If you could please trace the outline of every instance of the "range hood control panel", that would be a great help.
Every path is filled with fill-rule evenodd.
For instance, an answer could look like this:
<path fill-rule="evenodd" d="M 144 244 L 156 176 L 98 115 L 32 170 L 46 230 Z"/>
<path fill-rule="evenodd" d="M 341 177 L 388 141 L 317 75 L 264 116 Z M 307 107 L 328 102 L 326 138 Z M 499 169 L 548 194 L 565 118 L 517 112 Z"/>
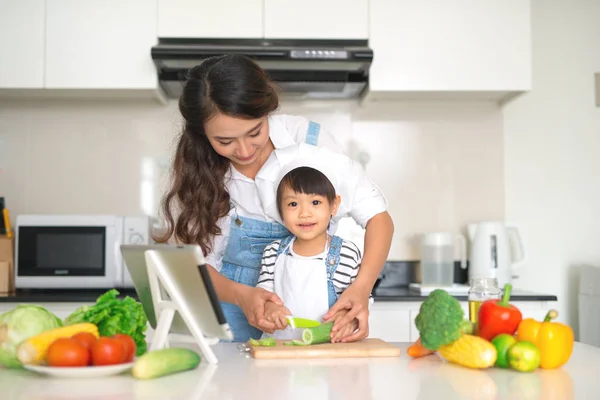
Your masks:
<path fill-rule="evenodd" d="M 313 49 L 294 49 L 290 53 L 291 58 L 300 59 L 348 59 L 348 51 L 342 50 L 327 50 L 321 49 L 317 50 Z"/>

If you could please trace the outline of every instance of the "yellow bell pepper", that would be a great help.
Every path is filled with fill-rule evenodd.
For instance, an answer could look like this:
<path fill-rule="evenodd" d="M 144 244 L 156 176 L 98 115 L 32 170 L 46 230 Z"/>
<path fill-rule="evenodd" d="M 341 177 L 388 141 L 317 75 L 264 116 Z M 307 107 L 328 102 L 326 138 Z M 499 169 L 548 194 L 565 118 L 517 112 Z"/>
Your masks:
<path fill-rule="evenodd" d="M 552 369 L 560 367 L 568 361 L 572 352 L 574 341 L 574 335 L 572 329 L 566 324 L 555 322 L 551 322 L 551 320 L 557 318 L 558 314 L 557 310 L 550 310 L 542 323 L 531 318 L 523 319 L 518 327 L 516 336 L 518 341 L 528 341 L 533 343 L 538 347 L 541 356 L 540 361 L 540 367 L 544 369 Z"/>

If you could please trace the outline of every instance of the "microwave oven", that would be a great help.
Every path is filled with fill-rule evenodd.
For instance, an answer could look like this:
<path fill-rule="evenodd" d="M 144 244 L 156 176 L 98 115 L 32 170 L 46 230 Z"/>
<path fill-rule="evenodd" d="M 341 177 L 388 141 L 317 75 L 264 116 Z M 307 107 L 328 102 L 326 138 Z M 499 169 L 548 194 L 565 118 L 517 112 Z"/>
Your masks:
<path fill-rule="evenodd" d="M 120 244 L 150 244 L 151 218 L 146 216 L 84 215 L 18 215 L 16 219 L 15 260 L 15 288 L 63 288 L 75 289 L 98 288 L 106 289 L 115 288 L 133 288 L 133 283 L 124 264 L 120 251 Z"/>

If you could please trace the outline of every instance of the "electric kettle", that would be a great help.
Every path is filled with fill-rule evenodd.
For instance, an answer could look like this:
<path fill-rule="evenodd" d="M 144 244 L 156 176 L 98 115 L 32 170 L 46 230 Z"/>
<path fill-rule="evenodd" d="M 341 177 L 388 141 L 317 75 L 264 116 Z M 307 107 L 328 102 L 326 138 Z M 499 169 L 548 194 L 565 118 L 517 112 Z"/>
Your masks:
<path fill-rule="evenodd" d="M 500 287 L 512 282 L 514 275 L 513 268 L 524 262 L 525 258 L 525 253 L 523 244 L 518 229 L 513 226 L 507 226 L 504 222 L 488 221 L 484 221 L 478 223 L 468 224 L 468 234 L 471 244 L 470 253 L 469 278 L 496 278 Z"/>

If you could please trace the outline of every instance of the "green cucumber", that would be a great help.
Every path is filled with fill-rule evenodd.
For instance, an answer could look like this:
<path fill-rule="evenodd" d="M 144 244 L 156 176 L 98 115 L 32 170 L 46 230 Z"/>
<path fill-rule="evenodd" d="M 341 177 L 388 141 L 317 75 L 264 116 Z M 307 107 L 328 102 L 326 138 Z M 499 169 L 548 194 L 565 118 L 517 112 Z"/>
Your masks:
<path fill-rule="evenodd" d="M 328 323 L 324 324 L 311 328 L 307 328 L 303 330 L 302 337 L 303 342 L 307 345 L 317 344 L 324 343 L 329 343 L 331 340 L 330 336 L 333 325 L 333 321 Z"/>
<path fill-rule="evenodd" d="M 260 346 L 260 345 L 259 341 L 252 338 L 250 338 L 249 341 L 251 345 L 256 346 Z"/>
<path fill-rule="evenodd" d="M 137 358 L 133 365 L 132 372 L 133 377 L 144 380 L 156 378 L 196 368 L 200 364 L 201 358 L 197 353 L 191 350 L 182 348 L 167 348 L 148 352 Z"/>

